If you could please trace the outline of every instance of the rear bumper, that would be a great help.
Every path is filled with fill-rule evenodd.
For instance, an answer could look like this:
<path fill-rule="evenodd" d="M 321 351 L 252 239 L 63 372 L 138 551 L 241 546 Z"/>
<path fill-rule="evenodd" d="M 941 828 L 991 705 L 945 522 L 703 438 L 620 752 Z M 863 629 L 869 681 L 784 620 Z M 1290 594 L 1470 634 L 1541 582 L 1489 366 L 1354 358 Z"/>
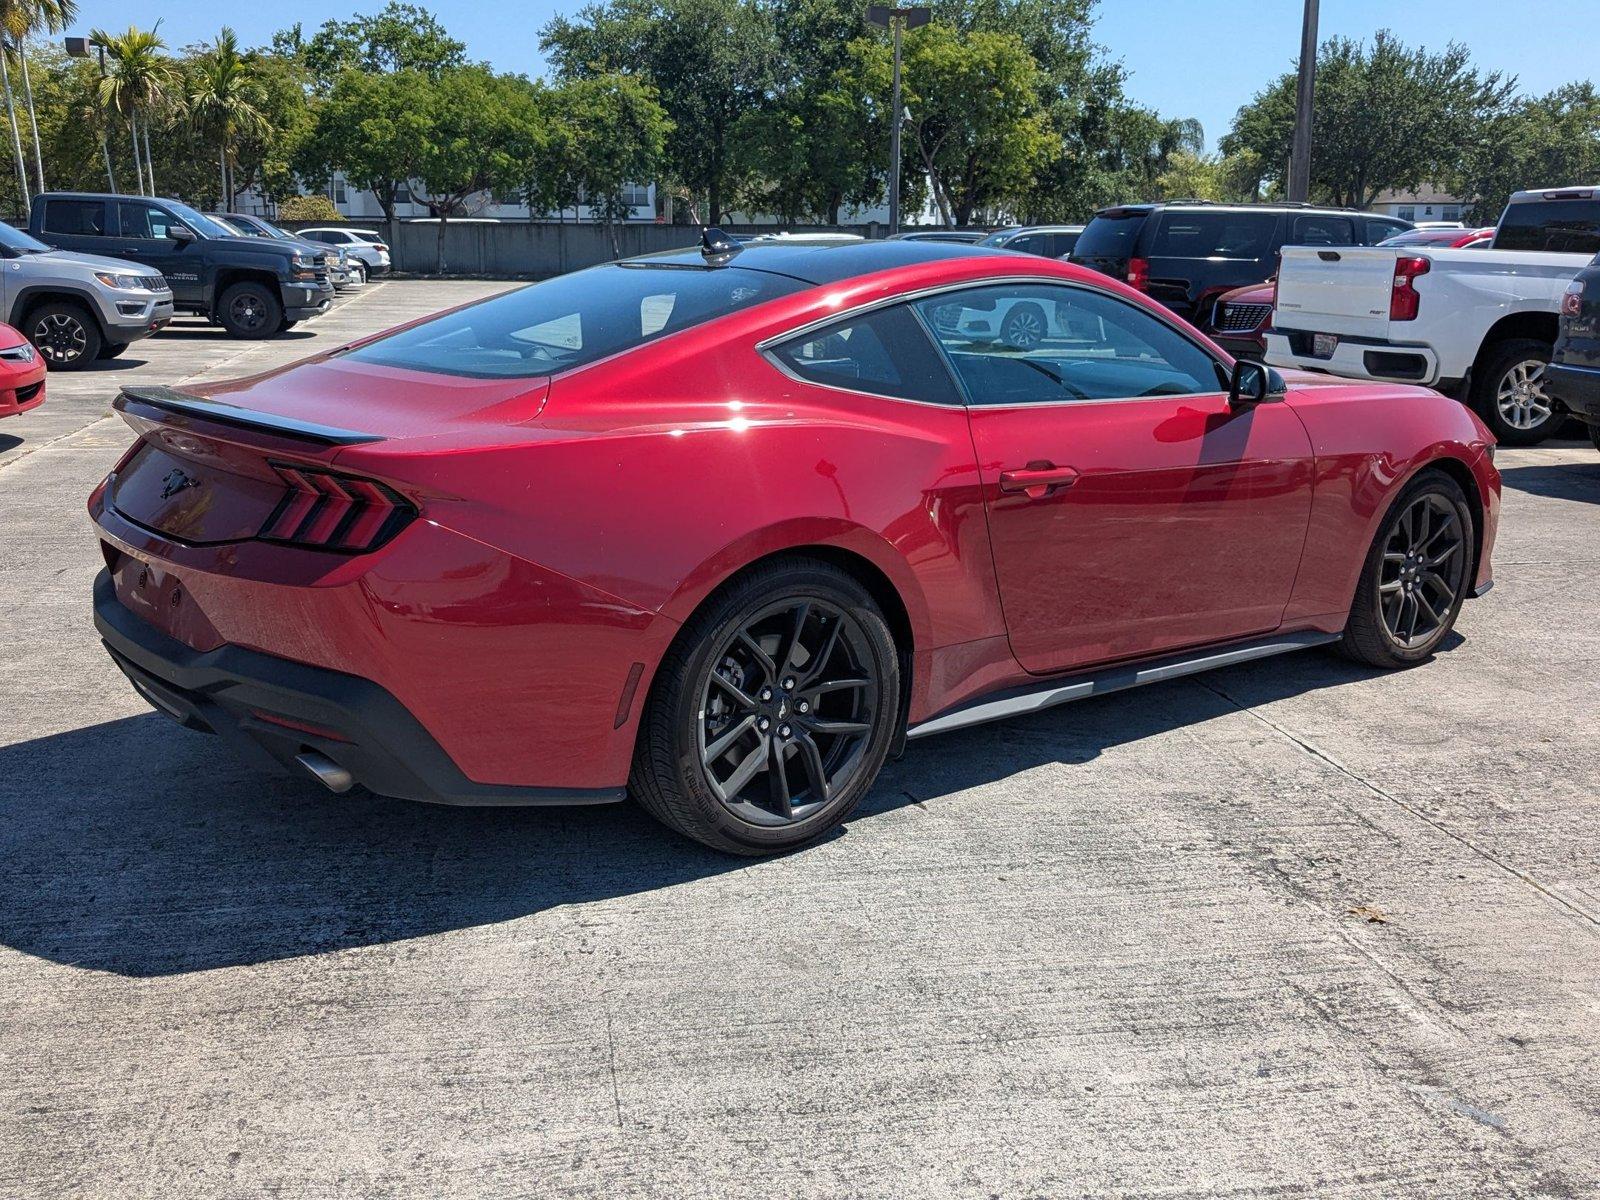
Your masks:
<path fill-rule="evenodd" d="M 195 650 L 149 625 L 119 602 L 109 572 L 101 571 L 94 585 L 94 621 L 110 656 L 145 700 L 189 729 L 220 735 L 248 758 L 296 770 L 295 757 L 312 750 L 349 771 L 356 781 L 379 794 L 418 801 L 460 805 L 565 805 L 607 803 L 622 800 L 624 788 L 564 789 L 481 784 L 467 778 L 414 715 L 393 695 L 369 679 L 302 664 L 228 643 L 206 651 Z"/>
<path fill-rule="evenodd" d="M 1266 362 L 1274 366 L 1318 372 L 1349 378 L 1411 383 L 1432 386 L 1440 381 L 1439 357 L 1430 346 L 1398 343 L 1377 339 L 1358 339 L 1342 335 L 1332 355 L 1327 358 L 1319 358 L 1297 349 L 1298 342 L 1311 340 L 1309 331 L 1274 329 L 1266 332 Z"/>
<path fill-rule="evenodd" d="M 1549 392 L 1565 404 L 1572 414 L 1592 425 L 1600 425 L 1600 368 L 1581 367 L 1552 362 L 1546 369 L 1546 381 Z"/>

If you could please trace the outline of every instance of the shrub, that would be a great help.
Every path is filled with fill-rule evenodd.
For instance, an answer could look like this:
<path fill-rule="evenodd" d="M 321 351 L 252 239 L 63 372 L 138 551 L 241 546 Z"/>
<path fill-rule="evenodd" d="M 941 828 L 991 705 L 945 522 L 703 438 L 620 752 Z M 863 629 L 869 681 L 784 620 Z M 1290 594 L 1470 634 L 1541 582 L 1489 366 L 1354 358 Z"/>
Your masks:
<path fill-rule="evenodd" d="M 289 221 L 342 221 L 343 216 L 327 196 L 319 194 L 290 197 L 278 205 L 278 219 Z"/>

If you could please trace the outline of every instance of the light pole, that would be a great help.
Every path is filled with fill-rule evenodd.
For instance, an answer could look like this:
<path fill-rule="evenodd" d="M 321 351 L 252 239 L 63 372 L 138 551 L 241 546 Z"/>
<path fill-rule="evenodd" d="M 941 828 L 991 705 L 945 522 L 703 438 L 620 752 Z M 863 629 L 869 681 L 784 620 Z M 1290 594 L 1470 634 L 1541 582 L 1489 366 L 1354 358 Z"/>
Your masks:
<path fill-rule="evenodd" d="M 89 54 L 90 40 L 82 37 L 66 37 L 65 42 L 66 53 L 71 57 L 87 58 Z M 101 139 L 103 156 L 108 178 L 108 189 L 115 194 L 116 188 L 107 139 L 102 128 Z M 98 52 L 99 68 L 101 78 L 105 78 L 105 46 L 96 41 L 93 45 Z"/>
<path fill-rule="evenodd" d="M 901 48 L 903 31 L 927 24 L 931 19 L 931 9 L 927 7 L 894 7 L 883 5 L 868 5 L 866 18 L 871 23 L 891 30 L 893 43 L 892 99 L 891 106 L 892 115 L 890 152 L 891 164 L 889 187 L 889 231 L 891 235 L 899 232 L 900 213 L 901 143 L 902 109 L 901 92 Z"/>
<path fill-rule="evenodd" d="M 1309 197 L 1315 68 L 1318 49 L 1318 14 L 1319 0 L 1305 0 L 1297 88 L 1296 117 L 1287 184 L 1287 199 L 1292 202 L 1306 202 Z"/>

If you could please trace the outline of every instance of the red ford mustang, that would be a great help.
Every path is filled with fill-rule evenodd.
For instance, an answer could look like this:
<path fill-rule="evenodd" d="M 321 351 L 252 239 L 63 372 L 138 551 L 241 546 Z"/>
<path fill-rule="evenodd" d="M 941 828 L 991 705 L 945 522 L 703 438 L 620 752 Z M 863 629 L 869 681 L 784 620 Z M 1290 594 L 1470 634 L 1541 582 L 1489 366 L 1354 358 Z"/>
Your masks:
<path fill-rule="evenodd" d="M 1500 494 L 1489 433 L 1465 407 L 1423 388 L 1295 378 L 1231 359 L 1161 307 L 1103 275 L 1055 261 L 969 247 L 907 242 L 740 247 L 709 230 L 704 248 L 606 265 L 515 290 L 259 377 L 191 392 L 129 387 L 115 402 L 139 439 L 89 501 L 108 567 L 96 583 L 96 623 L 113 658 L 155 708 L 344 790 L 358 783 L 386 795 L 461 804 L 592 803 L 633 796 L 668 825 L 722 850 L 761 854 L 808 842 L 843 820 L 905 740 L 1111 690 L 1327 642 L 1385 668 L 1417 663 L 1441 645 L 1465 598 L 1487 589 Z"/>
<path fill-rule="evenodd" d="M 0 324 L 0 417 L 12 416 L 44 404 L 46 367 L 44 360 L 20 332 L 8 325 Z"/>

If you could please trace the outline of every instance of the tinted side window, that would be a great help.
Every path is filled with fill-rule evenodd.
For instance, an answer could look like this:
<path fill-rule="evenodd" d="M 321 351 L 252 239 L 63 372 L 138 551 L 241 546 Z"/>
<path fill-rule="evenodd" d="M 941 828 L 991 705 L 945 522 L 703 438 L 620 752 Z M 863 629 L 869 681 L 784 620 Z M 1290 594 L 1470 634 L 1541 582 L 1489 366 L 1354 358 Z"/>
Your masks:
<path fill-rule="evenodd" d="M 1208 353 L 1163 322 L 1133 306 L 1095 290 L 1043 284 L 1007 284 L 937 295 L 915 303 L 949 356 L 973 405 L 1085 401 L 1217 393 L 1221 387 L 1216 362 Z"/>
<path fill-rule="evenodd" d="M 1260 260 L 1272 251 L 1279 215 L 1268 212 L 1167 212 L 1162 214 L 1160 227 L 1153 240 L 1149 257 L 1202 258 L 1219 258 L 1239 260 Z"/>
<path fill-rule="evenodd" d="M 135 239 L 158 240 L 169 238 L 171 229 L 181 223 L 163 210 L 151 205 L 134 202 L 122 202 L 118 204 L 121 236 Z"/>
<path fill-rule="evenodd" d="M 938 355 L 914 317 L 904 305 L 897 305 L 815 330 L 776 348 L 773 353 L 793 374 L 822 385 L 933 403 L 958 405 L 962 402 Z"/>
<path fill-rule="evenodd" d="M 1291 235 L 1291 245 L 1354 245 L 1354 225 L 1349 217 L 1322 215 L 1302 215 L 1294 217 Z"/>
<path fill-rule="evenodd" d="M 315 230 L 302 231 L 295 235 L 301 239 L 323 243 L 328 243 L 330 240 L 324 232 Z"/>
<path fill-rule="evenodd" d="M 1095 258 L 1127 258 L 1133 254 L 1136 240 L 1147 219 L 1145 211 L 1096 215 L 1089 223 L 1073 248 L 1074 257 Z"/>
<path fill-rule="evenodd" d="M 1389 238 L 1405 232 L 1407 228 L 1403 223 L 1377 220 L 1368 218 L 1365 223 L 1365 233 L 1362 241 L 1362 245 L 1377 245 Z"/>
<path fill-rule="evenodd" d="M 1580 253 L 1600 252 L 1600 200 L 1556 200 L 1509 205 L 1503 214 L 1493 247 L 1499 249 Z"/>
<path fill-rule="evenodd" d="M 106 203 L 96 200 L 76 200 L 52 199 L 45 203 L 44 228 L 45 232 L 76 236 L 106 236 L 105 219 Z"/>

